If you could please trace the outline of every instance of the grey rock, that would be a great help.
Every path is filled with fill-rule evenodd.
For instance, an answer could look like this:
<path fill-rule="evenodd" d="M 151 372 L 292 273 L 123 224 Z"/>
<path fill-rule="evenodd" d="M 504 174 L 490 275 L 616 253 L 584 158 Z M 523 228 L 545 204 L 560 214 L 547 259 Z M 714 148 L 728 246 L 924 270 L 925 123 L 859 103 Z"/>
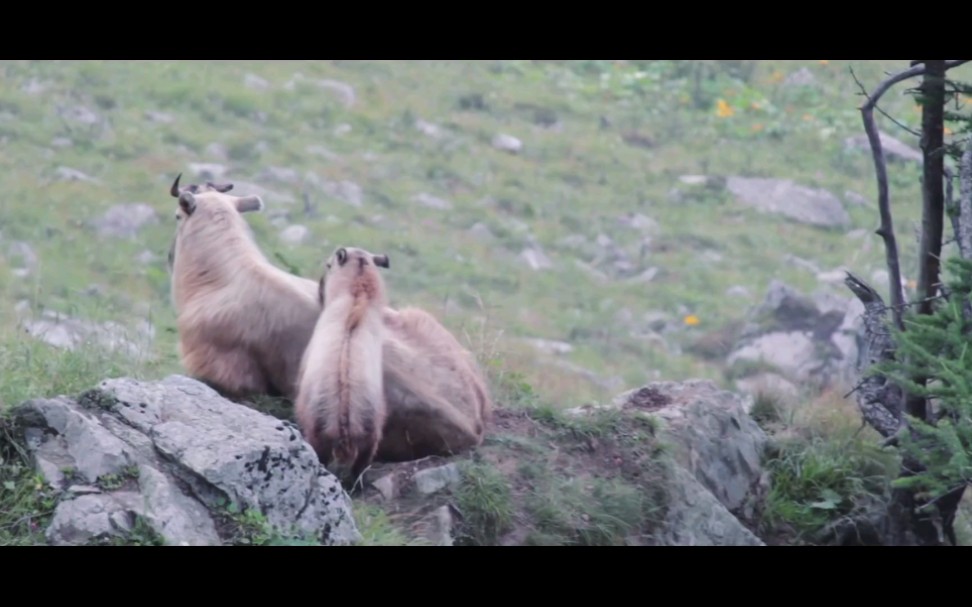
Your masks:
<path fill-rule="evenodd" d="M 412 479 L 418 492 L 423 495 L 429 495 L 454 484 L 458 483 L 460 479 L 460 474 L 456 464 L 452 463 L 442 466 L 422 470 L 415 473 Z"/>
<path fill-rule="evenodd" d="M 59 108 L 58 113 L 64 119 L 70 122 L 74 122 L 88 126 L 98 124 L 101 120 L 100 116 L 88 107 L 80 105 L 65 107 Z"/>
<path fill-rule="evenodd" d="M 569 415 L 580 416 L 605 408 L 621 409 L 637 415 L 651 416 L 660 421 L 659 440 L 670 447 L 669 454 L 662 462 L 665 473 L 667 512 L 660 529 L 655 535 L 655 543 L 663 545 L 765 545 L 738 519 L 751 517 L 764 476 L 761 460 L 768 437 L 748 415 L 754 400 L 738 394 L 720 389 L 711 381 L 689 380 L 682 382 L 655 382 L 619 394 L 607 404 L 581 407 L 567 411 Z"/>
<path fill-rule="evenodd" d="M 432 138 L 438 138 L 442 133 L 442 129 L 437 125 L 420 119 L 415 122 L 415 128 L 425 135 Z"/>
<path fill-rule="evenodd" d="M 284 242 L 293 245 L 299 244 L 304 241 L 309 234 L 309 230 L 306 226 L 300 225 L 291 225 L 280 232 L 280 239 Z"/>
<path fill-rule="evenodd" d="M 450 201 L 425 193 L 421 193 L 412 197 L 412 200 L 417 203 L 428 208 L 443 210 L 448 210 L 454 208 Z"/>
<path fill-rule="evenodd" d="M 762 471 L 761 457 L 768 439 L 765 433 L 748 415 L 753 400 L 719 388 L 711 382 L 702 380 L 690 380 L 682 382 L 653 382 L 639 389 L 618 395 L 614 402 L 624 407 L 652 411 L 664 422 L 663 437 L 672 446 L 675 460 L 688 471 L 729 510 L 734 511 L 743 507 L 750 496 L 750 490 L 759 479 Z"/>
<path fill-rule="evenodd" d="M 512 153 L 517 153 L 521 151 L 523 147 L 523 143 L 517 138 L 511 135 L 503 133 L 499 133 L 492 139 L 492 144 L 495 148 Z"/>
<path fill-rule="evenodd" d="M 488 226 L 480 222 L 478 222 L 470 227 L 468 231 L 470 235 L 479 240 L 485 242 L 489 242 L 495 239 L 495 235 L 491 231 Z"/>
<path fill-rule="evenodd" d="M 64 166 L 60 166 L 55 170 L 55 174 L 58 179 L 64 181 L 82 181 L 90 183 L 100 183 L 100 180 L 92 177 L 79 170 Z"/>
<path fill-rule="evenodd" d="M 801 67 L 800 69 L 789 74 L 785 79 L 783 84 L 790 87 L 801 86 L 812 86 L 816 84 L 817 80 L 811 71 L 806 67 Z"/>
<path fill-rule="evenodd" d="M 120 527 L 118 519 L 115 515 L 122 513 L 126 510 L 125 505 L 113 495 L 97 494 L 99 495 L 83 495 L 69 501 L 60 502 L 45 533 L 48 543 L 61 546 L 83 544 L 91 540 L 109 536 L 121 536 L 125 529 Z"/>
<path fill-rule="evenodd" d="M 230 503 L 262 513 L 271 527 L 284 534 L 310 535 L 326 545 L 352 544 L 361 538 L 352 517 L 350 500 L 337 479 L 320 465 L 316 455 L 293 425 L 227 400 L 206 385 L 183 376 L 171 376 L 159 382 L 142 382 L 127 378 L 107 380 L 77 399 L 63 398 L 30 400 L 14 410 L 25 429 L 26 444 L 34 455 L 39 471 L 54 485 L 62 488 L 66 480 L 64 470 L 71 469 L 92 483 L 105 474 L 129 475 L 137 469 L 137 478 L 117 489 L 60 502 L 47 536 L 52 543 L 69 544 L 82 543 L 99 536 L 121 533 L 138 516 L 169 544 L 190 545 L 220 544 L 215 518 Z"/>
<path fill-rule="evenodd" d="M 21 320 L 21 326 L 27 334 L 52 346 L 68 350 L 75 350 L 85 345 L 92 345 L 111 351 L 122 352 L 134 358 L 148 358 L 151 354 L 151 344 L 155 330 L 149 325 L 142 329 L 132 329 L 115 322 L 95 323 L 63 316 L 52 310 L 46 310 L 38 317 Z"/>
<path fill-rule="evenodd" d="M 899 161 L 923 163 L 923 158 L 922 153 L 918 150 L 891 136 L 886 133 L 879 131 L 879 138 L 881 142 L 882 151 L 889 159 Z M 859 134 L 845 139 L 845 149 L 870 153 L 870 144 L 866 134 Z"/>
<path fill-rule="evenodd" d="M 256 90 L 265 90 L 269 88 L 270 84 L 266 79 L 251 73 L 247 73 L 244 77 L 244 85 L 248 88 Z"/>
<path fill-rule="evenodd" d="M 146 119 L 150 121 L 162 124 L 166 124 L 173 123 L 175 119 L 173 115 L 165 112 L 151 111 L 146 111 L 144 114 Z"/>
<path fill-rule="evenodd" d="M 228 168 L 224 165 L 216 163 L 189 163 L 188 168 L 199 180 L 220 180 L 228 173 Z"/>
<path fill-rule="evenodd" d="M 552 268 L 553 264 L 547 255 L 539 248 L 529 248 L 524 250 L 519 254 L 519 259 L 532 269 L 538 271 Z"/>
<path fill-rule="evenodd" d="M 799 185 L 788 179 L 779 179 L 740 177 L 728 177 L 727 188 L 741 204 L 754 208 L 762 212 L 778 214 L 799 222 L 824 227 L 842 227 L 850 224 L 850 218 L 839 199 L 829 192 Z"/>
<path fill-rule="evenodd" d="M 712 493 L 687 471 L 676 465 L 671 468 L 672 478 L 669 484 L 669 499 L 670 505 L 663 526 L 663 530 L 659 535 L 657 540 L 660 545 L 677 546 L 765 546 L 763 542 L 744 526 L 739 521 Z"/>
<path fill-rule="evenodd" d="M 114 205 L 107 210 L 104 215 L 91 223 L 99 235 L 103 237 L 134 238 L 140 230 L 149 225 L 159 223 L 158 213 L 150 205 L 140 203 Z"/>
<path fill-rule="evenodd" d="M 396 478 L 394 474 L 388 474 L 375 480 L 371 484 L 378 491 L 385 500 L 390 500 L 397 496 L 397 491 Z"/>

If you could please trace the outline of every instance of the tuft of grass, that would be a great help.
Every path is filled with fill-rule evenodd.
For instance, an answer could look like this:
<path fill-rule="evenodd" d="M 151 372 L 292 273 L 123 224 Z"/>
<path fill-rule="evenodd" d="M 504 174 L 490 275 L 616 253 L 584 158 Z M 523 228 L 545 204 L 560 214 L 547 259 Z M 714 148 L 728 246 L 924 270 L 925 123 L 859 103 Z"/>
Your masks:
<path fill-rule="evenodd" d="M 17 428 L 9 416 L 0 413 L 0 546 L 45 544 L 44 532 L 52 516 L 57 503 L 57 494 L 34 468 L 29 455 L 21 445 Z"/>
<path fill-rule="evenodd" d="M 360 503 L 354 506 L 354 516 L 357 528 L 363 537 L 358 545 L 365 546 L 411 546 L 424 545 L 428 543 L 421 538 L 410 538 L 398 527 L 392 521 L 386 511 L 374 504 Z"/>
<path fill-rule="evenodd" d="M 527 503 L 527 509 L 532 514 L 535 527 L 525 541 L 529 545 L 624 545 L 629 536 L 640 532 L 649 508 L 645 494 L 637 487 L 622 480 L 579 477 L 549 482 L 548 486 L 536 492 Z"/>
<path fill-rule="evenodd" d="M 295 533 L 283 533 L 268 522 L 262 512 L 253 508 L 242 508 L 234 503 L 228 503 L 225 507 L 225 512 L 220 512 L 221 526 L 221 534 L 225 545 L 308 546 L 320 545 L 320 542 L 303 534 Z"/>
<path fill-rule="evenodd" d="M 864 516 L 871 509 L 887 501 L 891 480 L 897 475 L 898 459 L 894 452 L 883 450 L 873 436 L 863 433 L 858 416 L 850 404 L 835 393 L 826 394 L 813 401 L 793 406 L 789 412 L 781 405 L 776 410 L 784 420 L 774 426 L 773 441 L 767 451 L 764 464 L 771 476 L 771 483 L 763 505 L 762 524 L 767 533 L 791 537 L 799 542 L 814 542 L 824 528 L 840 519 Z"/>
<path fill-rule="evenodd" d="M 513 522 L 514 508 L 511 489 L 505 475 L 489 463 L 466 461 L 460 466 L 461 480 L 455 491 L 456 506 L 461 514 L 462 522 L 456 541 L 457 545 L 490 545 L 511 528 Z"/>
<path fill-rule="evenodd" d="M 779 399 L 769 394 L 760 392 L 755 395 L 753 406 L 750 411 L 750 417 L 760 425 L 764 430 L 782 421 L 783 417 L 783 410 Z"/>

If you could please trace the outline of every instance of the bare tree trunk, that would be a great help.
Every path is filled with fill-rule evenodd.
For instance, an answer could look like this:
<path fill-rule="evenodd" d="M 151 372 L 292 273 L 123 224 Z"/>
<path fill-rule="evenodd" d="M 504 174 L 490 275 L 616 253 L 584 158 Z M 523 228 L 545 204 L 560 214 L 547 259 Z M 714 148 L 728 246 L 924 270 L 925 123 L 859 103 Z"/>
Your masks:
<path fill-rule="evenodd" d="M 963 64 L 969 60 L 922 60 L 912 62 L 911 68 L 885 79 L 870 95 L 861 87 L 868 100 L 861 108 L 863 122 L 871 146 L 878 184 L 878 204 L 882 223 L 876 233 L 884 239 L 890 278 L 891 308 L 894 324 L 903 331 L 902 317 L 903 299 L 900 286 L 900 271 L 897 248 L 892 225 L 885 159 L 873 115 L 880 97 L 895 83 L 923 74 L 922 93 L 924 98 L 922 138 L 923 160 L 923 228 L 921 238 L 919 264 L 919 313 L 929 314 L 932 310 L 932 300 L 940 287 L 940 260 L 944 222 L 944 159 L 943 138 L 944 116 L 944 76 L 947 69 Z M 943 534 L 954 544 L 953 519 L 964 490 L 964 485 L 939 498 L 936 504 L 923 503 L 908 489 L 893 489 L 883 527 L 888 543 L 895 545 L 942 545 Z M 912 432 L 901 411 L 924 420 L 928 420 L 926 399 L 916 396 L 904 398 L 904 392 L 881 374 L 867 374 L 859 385 L 858 404 L 866 421 L 892 443 L 900 431 Z M 884 307 L 879 295 L 861 280 L 848 273 L 845 283 L 865 305 L 865 339 L 867 346 L 859 365 L 868 366 L 879 360 L 889 360 L 895 357 L 894 347 L 882 326 Z M 968 244 L 972 250 L 972 215 L 966 223 L 962 221 L 963 203 L 972 212 L 972 200 L 966 203 L 964 194 L 960 200 L 956 234 L 961 249 Z M 962 192 L 970 191 L 968 198 L 972 198 L 972 144 L 963 159 L 961 174 L 969 173 L 969 183 L 962 182 Z M 899 477 L 907 478 L 921 471 L 921 464 L 905 453 Z M 914 378 L 922 385 L 926 378 Z"/>

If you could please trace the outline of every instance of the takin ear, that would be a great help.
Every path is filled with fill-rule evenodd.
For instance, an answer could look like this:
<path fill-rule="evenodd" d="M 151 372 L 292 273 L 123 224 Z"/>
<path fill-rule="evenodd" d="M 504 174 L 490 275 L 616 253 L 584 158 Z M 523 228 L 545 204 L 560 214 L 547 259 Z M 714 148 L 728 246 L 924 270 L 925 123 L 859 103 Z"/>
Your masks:
<path fill-rule="evenodd" d="M 345 248 L 341 247 L 336 252 L 336 259 L 339 265 L 343 266 L 346 262 L 348 257 L 347 252 Z"/>
<path fill-rule="evenodd" d="M 390 263 L 389 259 L 387 255 L 373 255 L 373 261 L 375 265 L 381 267 L 386 268 L 390 268 Z"/>
<path fill-rule="evenodd" d="M 183 211 L 188 215 L 192 215 L 196 208 L 196 202 L 192 193 L 188 192 L 182 192 L 179 197 L 179 204 Z"/>
<path fill-rule="evenodd" d="M 236 207 L 238 212 L 242 213 L 258 211 L 262 211 L 264 208 L 264 204 L 261 198 L 257 195 L 252 195 L 248 196 L 240 197 L 236 199 Z"/>

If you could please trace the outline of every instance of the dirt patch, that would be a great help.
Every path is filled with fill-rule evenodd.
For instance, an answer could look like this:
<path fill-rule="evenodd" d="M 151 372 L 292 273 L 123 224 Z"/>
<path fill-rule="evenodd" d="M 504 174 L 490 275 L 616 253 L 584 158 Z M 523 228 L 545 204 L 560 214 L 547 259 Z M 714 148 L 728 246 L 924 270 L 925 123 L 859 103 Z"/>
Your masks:
<path fill-rule="evenodd" d="M 625 407 L 632 407 L 644 411 L 656 411 L 668 405 L 672 402 L 668 396 L 651 387 L 646 386 L 636 391 L 630 396 L 625 404 Z"/>

